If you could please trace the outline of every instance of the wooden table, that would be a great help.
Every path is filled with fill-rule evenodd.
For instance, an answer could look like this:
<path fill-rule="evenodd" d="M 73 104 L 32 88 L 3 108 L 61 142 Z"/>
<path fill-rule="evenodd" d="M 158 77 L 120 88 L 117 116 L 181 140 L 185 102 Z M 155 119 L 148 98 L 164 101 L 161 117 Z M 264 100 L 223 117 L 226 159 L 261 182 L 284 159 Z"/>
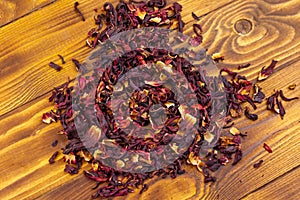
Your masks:
<path fill-rule="evenodd" d="M 93 0 L 80 0 L 80 8 L 87 19 L 84 23 L 73 9 L 74 1 L 68 0 L 1 0 L 0 5 L 0 120 L 0 199 L 89 199 L 95 182 L 87 180 L 83 175 L 82 171 L 77 175 L 72 176 L 63 172 L 64 164 L 61 160 L 50 166 L 47 161 L 54 151 L 63 147 L 66 141 L 64 137 L 56 134 L 61 128 L 59 124 L 46 125 L 41 122 L 42 113 L 50 110 L 52 106 L 48 99 L 52 88 L 66 81 L 67 77 L 74 78 L 77 73 L 71 61 L 73 57 L 83 61 L 91 50 L 85 46 L 86 33 L 93 25 L 93 9 L 102 6 L 104 2 Z M 251 63 L 251 67 L 239 72 L 254 81 L 260 69 L 275 59 L 279 61 L 274 74 L 260 84 L 268 97 L 275 89 L 282 89 L 288 97 L 300 95 L 300 11 L 300 0 L 180 0 L 183 7 L 183 19 L 186 23 L 185 33 L 191 36 L 194 21 L 191 16 L 192 11 L 202 17 L 199 23 L 204 27 L 204 45 L 209 54 L 219 52 L 225 56 L 225 61 L 217 66 L 222 67 L 226 66 L 233 69 L 240 64 Z M 194 168 L 188 166 L 188 173 L 173 180 L 150 181 L 150 189 L 141 196 L 136 192 L 125 198 L 130 199 L 255 199 L 298 199 L 300 195 L 300 122 L 300 101 L 284 102 L 287 113 L 282 121 L 279 116 L 267 111 L 265 103 L 258 106 L 259 119 L 256 123 L 242 117 L 236 121 L 236 126 L 249 134 L 243 142 L 244 158 L 235 166 L 227 165 L 216 173 L 217 183 L 204 185 L 202 175 Z M 67 62 L 59 73 L 47 66 L 50 61 L 60 62 L 56 54 L 62 54 Z M 262 146 L 265 141 L 274 150 L 270 155 Z M 259 169 L 254 169 L 252 165 L 261 159 L 265 161 Z M 298 84 L 297 88 L 292 91 L 287 88 L 291 84 Z M 54 148 L 50 145 L 56 138 L 60 144 Z M 89 169 L 86 164 L 83 169 Z"/>

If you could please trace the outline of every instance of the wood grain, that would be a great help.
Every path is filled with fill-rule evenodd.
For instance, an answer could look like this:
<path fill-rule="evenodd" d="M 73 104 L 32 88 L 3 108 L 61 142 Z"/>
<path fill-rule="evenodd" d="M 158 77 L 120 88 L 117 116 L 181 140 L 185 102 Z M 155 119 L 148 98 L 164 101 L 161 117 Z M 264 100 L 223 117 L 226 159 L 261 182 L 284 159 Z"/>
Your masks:
<path fill-rule="evenodd" d="M 28 0 L 24 1 L 14 0 L 2 0 L 0 3 L 0 27 L 17 19 L 23 16 L 41 8 L 57 0 Z"/>
<path fill-rule="evenodd" d="M 87 33 L 94 25 L 93 18 L 94 13 L 93 8 L 101 8 L 98 1 L 88 0 L 80 1 L 80 8 L 87 20 L 83 23 L 80 17 L 74 12 L 72 0 L 63 0 L 54 3 L 25 17 L 18 20 L 14 23 L 1 28 L 0 37 L 0 43 L 2 44 L 0 48 L 0 76 L 2 81 L 0 83 L 0 116 L 46 93 L 55 85 L 59 85 L 66 81 L 68 77 L 74 78 L 77 73 L 70 59 L 75 57 L 82 62 L 87 56 L 91 49 L 85 46 L 85 42 Z M 199 4 L 204 5 L 197 9 L 197 14 L 204 13 L 219 7 L 227 3 L 228 1 L 219 1 L 213 0 L 214 4 L 210 4 L 210 0 L 193 1 L 182 0 L 181 2 L 188 10 L 195 7 Z M 50 61 L 61 63 L 56 54 L 62 54 L 66 59 L 67 63 L 63 65 L 63 69 L 58 73 L 53 69 L 47 66 Z M 185 20 L 191 19 L 191 12 L 186 12 Z M 15 30 L 19 30 L 17 36 Z M 118 1 L 110 1 L 115 3 Z"/>
<path fill-rule="evenodd" d="M 300 168 L 299 166 L 286 173 L 276 179 L 264 187 L 263 187 L 256 191 L 246 196 L 243 200 L 260 199 L 273 199 L 280 200 L 293 199 L 297 199 L 299 196 L 299 183 L 295 182 L 295 180 L 300 179 Z M 288 188 L 288 193 L 283 191 L 287 191 Z M 295 197 L 293 198 L 290 197 Z"/>
<path fill-rule="evenodd" d="M 45 125 L 40 120 L 42 113 L 50 109 L 51 105 L 48 101 L 49 89 L 64 82 L 68 76 L 75 77 L 76 72 L 70 60 L 73 56 L 82 61 L 91 50 L 84 46 L 85 34 L 92 25 L 92 8 L 99 6 L 99 2 L 88 0 L 79 3 L 87 19 L 85 23 L 72 11 L 73 1 L 61 0 L 1 28 L 0 37 L 1 44 L 0 51 L 0 120 L 0 171 L 1 175 L 0 188 L 0 199 L 89 199 L 95 182 L 87 180 L 82 173 L 73 176 L 63 173 L 64 163 L 60 160 L 50 166 L 47 161 L 53 152 L 64 146 L 65 138 L 56 134 L 60 129 L 60 124 Z M 297 187 L 300 183 L 299 175 L 300 156 L 299 132 L 300 128 L 300 101 L 284 102 L 287 113 L 284 119 L 265 109 L 265 104 L 259 105 L 255 113 L 259 114 L 259 120 L 255 122 L 241 118 L 236 120 L 236 126 L 249 134 L 243 142 L 244 158 L 235 166 L 225 166 L 215 174 L 219 180 L 214 184 L 204 186 L 201 174 L 194 168 L 188 167 L 188 173 L 175 179 L 153 180 L 149 182 L 150 188 L 141 196 L 136 192 L 126 197 L 121 197 L 116 199 L 200 199 L 296 199 L 300 194 Z M 266 1 L 213 1 L 197 1 L 185 0 L 180 2 L 184 5 L 184 21 L 187 22 L 186 33 L 190 35 L 193 22 L 190 13 L 195 10 L 196 15 L 204 15 L 199 23 L 203 25 L 204 32 L 204 46 L 209 49 L 209 53 L 218 52 L 225 56 L 225 61 L 217 65 L 221 67 L 226 66 L 234 69 L 237 65 L 250 62 L 252 67 L 239 71 L 254 81 L 261 67 L 270 63 L 271 59 L 279 60 L 276 72 L 265 81 L 259 83 L 266 95 L 270 95 L 276 89 L 282 89 L 287 97 L 300 96 L 299 86 L 293 91 L 288 90 L 287 86 L 295 83 L 300 86 L 299 67 L 300 63 L 299 42 L 300 26 L 299 1 Z M 252 30 L 246 34 L 239 34 L 235 29 L 235 23 L 243 18 L 252 22 Z M 46 66 L 51 61 L 59 62 L 58 53 L 65 56 L 67 63 L 60 73 Z M 270 145 L 274 152 L 270 154 L 265 151 L 261 145 L 265 142 Z M 265 161 L 259 169 L 254 169 L 252 165 L 261 159 Z M 55 139 L 59 139 L 59 145 L 52 149 L 51 144 Z M 18 39 L 13 33 L 19 29 Z"/>

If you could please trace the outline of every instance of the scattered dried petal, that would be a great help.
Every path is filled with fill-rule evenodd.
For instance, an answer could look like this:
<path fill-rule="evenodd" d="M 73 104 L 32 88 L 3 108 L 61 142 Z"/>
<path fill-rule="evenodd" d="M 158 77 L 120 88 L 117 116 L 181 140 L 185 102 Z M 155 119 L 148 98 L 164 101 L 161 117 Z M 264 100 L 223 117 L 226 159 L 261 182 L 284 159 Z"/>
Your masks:
<path fill-rule="evenodd" d="M 66 164 L 64 171 L 72 175 L 74 174 L 78 174 L 78 169 L 68 164 Z"/>
<path fill-rule="evenodd" d="M 250 66 L 250 63 L 243 65 L 239 65 L 238 68 L 238 70 L 242 69 L 247 68 Z"/>
<path fill-rule="evenodd" d="M 78 9 L 79 3 L 77 2 L 74 3 L 74 8 L 77 13 L 79 13 L 80 17 L 81 15 L 82 21 L 85 21 L 85 18 L 83 14 L 79 9 L 79 7 Z"/>
<path fill-rule="evenodd" d="M 52 147 L 53 147 L 57 146 L 58 142 L 58 140 L 54 140 L 56 141 L 53 141 L 52 145 L 51 143 Z"/>
<path fill-rule="evenodd" d="M 56 157 L 57 157 L 59 152 L 57 151 L 50 157 L 49 162 L 51 164 L 52 164 L 56 161 L 54 161 Z"/>
<path fill-rule="evenodd" d="M 57 71 L 59 71 L 63 68 L 61 66 L 52 62 L 51 61 L 48 65 L 52 68 L 56 70 Z"/>
<path fill-rule="evenodd" d="M 290 90 L 294 90 L 295 89 L 297 85 L 295 84 L 293 84 L 288 87 Z"/>
<path fill-rule="evenodd" d="M 285 97 L 282 90 L 279 90 L 279 94 L 282 100 L 285 101 L 290 101 L 294 100 L 299 99 L 298 97 L 290 98 Z"/>
<path fill-rule="evenodd" d="M 256 121 L 258 119 L 258 115 L 256 114 L 252 114 L 248 111 L 250 111 L 249 107 L 246 107 L 244 113 L 247 118 L 251 120 Z"/>
<path fill-rule="evenodd" d="M 65 64 L 65 61 L 63 56 L 59 54 L 58 55 L 58 56 L 61 60 L 62 64 Z"/>
<path fill-rule="evenodd" d="M 192 17 L 197 21 L 199 21 L 201 18 L 201 16 L 198 17 L 193 11 L 192 13 Z"/>
<path fill-rule="evenodd" d="M 72 62 L 75 64 L 77 71 L 79 71 L 81 67 L 81 66 L 80 62 L 76 59 L 72 58 Z"/>
<path fill-rule="evenodd" d="M 263 161 L 264 160 L 260 160 L 260 161 L 254 164 L 253 167 L 257 169 L 258 168 L 262 165 Z"/>
<path fill-rule="evenodd" d="M 273 152 L 271 148 L 265 143 L 264 142 L 263 146 L 266 151 L 270 153 L 272 153 Z"/>
<path fill-rule="evenodd" d="M 255 83 L 254 88 L 255 92 L 253 96 L 254 103 L 255 102 L 261 103 L 265 97 L 265 95 L 261 90 L 263 89 L 260 87 L 256 84 Z"/>
<path fill-rule="evenodd" d="M 272 60 L 271 64 L 266 68 L 264 67 L 262 68 L 258 76 L 258 81 L 261 81 L 266 79 L 274 72 L 274 68 L 276 65 L 278 61 Z"/>

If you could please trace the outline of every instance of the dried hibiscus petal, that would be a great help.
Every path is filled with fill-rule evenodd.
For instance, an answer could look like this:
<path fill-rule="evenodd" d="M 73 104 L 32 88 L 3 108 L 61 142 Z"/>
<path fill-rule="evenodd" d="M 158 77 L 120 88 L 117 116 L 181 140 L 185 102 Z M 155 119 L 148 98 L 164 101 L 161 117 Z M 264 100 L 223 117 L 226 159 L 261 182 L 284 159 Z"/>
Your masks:
<path fill-rule="evenodd" d="M 232 164 L 232 165 L 236 165 L 242 158 L 242 151 L 239 149 L 238 149 L 235 154 L 234 160 Z"/>
<path fill-rule="evenodd" d="M 253 120 L 254 121 L 258 119 L 258 115 L 256 114 L 252 114 L 248 111 L 250 111 L 249 107 L 246 107 L 244 113 L 247 118 Z"/>
<path fill-rule="evenodd" d="M 58 56 L 61 60 L 62 64 L 65 64 L 65 61 L 63 56 L 59 54 L 58 55 Z"/>
<path fill-rule="evenodd" d="M 263 146 L 266 151 L 270 153 L 272 153 L 273 152 L 271 148 L 265 143 L 264 142 Z"/>
<path fill-rule="evenodd" d="M 199 16 L 197 16 L 193 11 L 192 13 L 192 17 L 197 21 L 198 21 L 202 18 Z"/>
<path fill-rule="evenodd" d="M 83 14 L 79 9 L 79 7 L 78 9 L 79 3 L 77 2 L 74 3 L 74 8 L 77 13 L 81 16 L 83 22 L 84 20 L 85 22 L 85 18 Z"/>
<path fill-rule="evenodd" d="M 74 174 L 78 174 L 78 169 L 68 164 L 66 164 L 64 171 L 72 175 Z"/>
<path fill-rule="evenodd" d="M 59 65 L 54 63 L 55 62 L 50 62 L 48 65 L 52 68 L 56 70 L 57 71 L 59 71 L 63 68 Z"/>
<path fill-rule="evenodd" d="M 56 157 L 57 157 L 59 152 L 57 151 L 50 157 L 49 162 L 51 164 L 52 164 L 56 161 L 54 161 Z"/>
<path fill-rule="evenodd" d="M 282 90 L 279 90 L 279 95 L 283 101 L 290 101 L 294 100 L 299 99 L 298 97 L 290 98 L 285 97 Z"/>
<path fill-rule="evenodd" d="M 288 87 L 290 90 L 294 90 L 295 89 L 297 85 L 295 84 L 293 84 Z"/>
<path fill-rule="evenodd" d="M 274 68 L 276 65 L 278 61 L 272 60 L 271 64 L 267 67 L 263 67 L 260 72 L 258 76 L 258 81 L 261 81 L 266 79 L 274 72 Z"/>
<path fill-rule="evenodd" d="M 263 89 L 256 84 L 254 84 L 254 88 L 255 92 L 253 95 L 253 99 L 255 103 L 256 102 L 261 103 L 265 97 L 265 95 L 261 90 Z"/>
<path fill-rule="evenodd" d="M 54 142 L 50 145 L 53 147 L 57 146 L 58 142 L 58 140 L 57 140 L 53 141 Z"/>
<path fill-rule="evenodd" d="M 53 122 L 56 122 L 57 118 L 52 112 L 47 112 L 43 114 L 42 117 L 42 121 L 47 124 L 49 124 Z"/>
<path fill-rule="evenodd" d="M 244 65 L 239 65 L 238 68 L 238 70 L 242 69 L 247 68 L 250 66 L 250 63 L 248 63 Z"/>
<path fill-rule="evenodd" d="M 260 161 L 254 164 L 253 166 L 254 168 L 258 168 L 262 165 L 263 161 L 264 160 L 260 160 Z"/>

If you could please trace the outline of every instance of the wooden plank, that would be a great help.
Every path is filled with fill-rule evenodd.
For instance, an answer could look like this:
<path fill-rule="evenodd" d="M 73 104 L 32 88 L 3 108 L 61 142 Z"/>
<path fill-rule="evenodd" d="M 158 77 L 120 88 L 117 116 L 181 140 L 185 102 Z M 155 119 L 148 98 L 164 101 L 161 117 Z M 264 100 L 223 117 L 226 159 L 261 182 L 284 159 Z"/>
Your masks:
<path fill-rule="evenodd" d="M 57 0 L 29 0 L 25 1 L 13 0 L 2 0 L 0 3 L 0 27 L 13 21 L 23 16 L 41 8 L 47 5 L 56 1 Z"/>
<path fill-rule="evenodd" d="M 82 0 L 79 7 L 87 19 L 84 23 L 75 11 L 74 13 L 73 5 L 74 1 L 68 0 L 63 0 L 54 3 L 25 17 L 18 20 L 14 23 L 1 28 L 0 37 L 0 43 L 2 44 L 0 48 L 0 98 L 1 102 L 0 107 L 0 116 L 44 94 L 54 86 L 65 82 L 68 77 L 74 78 L 77 73 L 70 59 L 75 57 L 82 62 L 92 50 L 85 46 L 85 42 L 88 30 L 94 26 L 93 17 L 94 14 L 93 9 L 103 5 L 97 1 L 89 0 Z M 197 1 L 183 0 L 179 2 L 187 8 L 184 19 L 188 21 L 191 20 L 191 9 L 196 10 L 198 14 L 204 13 L 219 7 L 227 3 L 228 1 L 221 1 L 213 0 L 214 4 L 210 4 L 211 0 L 203 0 Z M 53 69 L 47 66 L 50 61 L 60 63 L 57 53 L 63 55 L 66 59 L 67 63 L 63 66 L 63 70 L 58 73 Z M 116 3 L 116 0 L 110 2 Z"/>
<path fill-rule="evenodd" d="M 299 197 L 299 183 L 294 181 L 300 178 L 300 167 L 298 166 L 289 172 L 285 174 L 279 178 L 264 186 L 260 189 L 246 196 L 243 200 L 260 199 L 274 199 L 279 200 L 294 199 L 298 199 Z M 288 189 L 287 191 L 287 187 L 288 185 Z"/>

